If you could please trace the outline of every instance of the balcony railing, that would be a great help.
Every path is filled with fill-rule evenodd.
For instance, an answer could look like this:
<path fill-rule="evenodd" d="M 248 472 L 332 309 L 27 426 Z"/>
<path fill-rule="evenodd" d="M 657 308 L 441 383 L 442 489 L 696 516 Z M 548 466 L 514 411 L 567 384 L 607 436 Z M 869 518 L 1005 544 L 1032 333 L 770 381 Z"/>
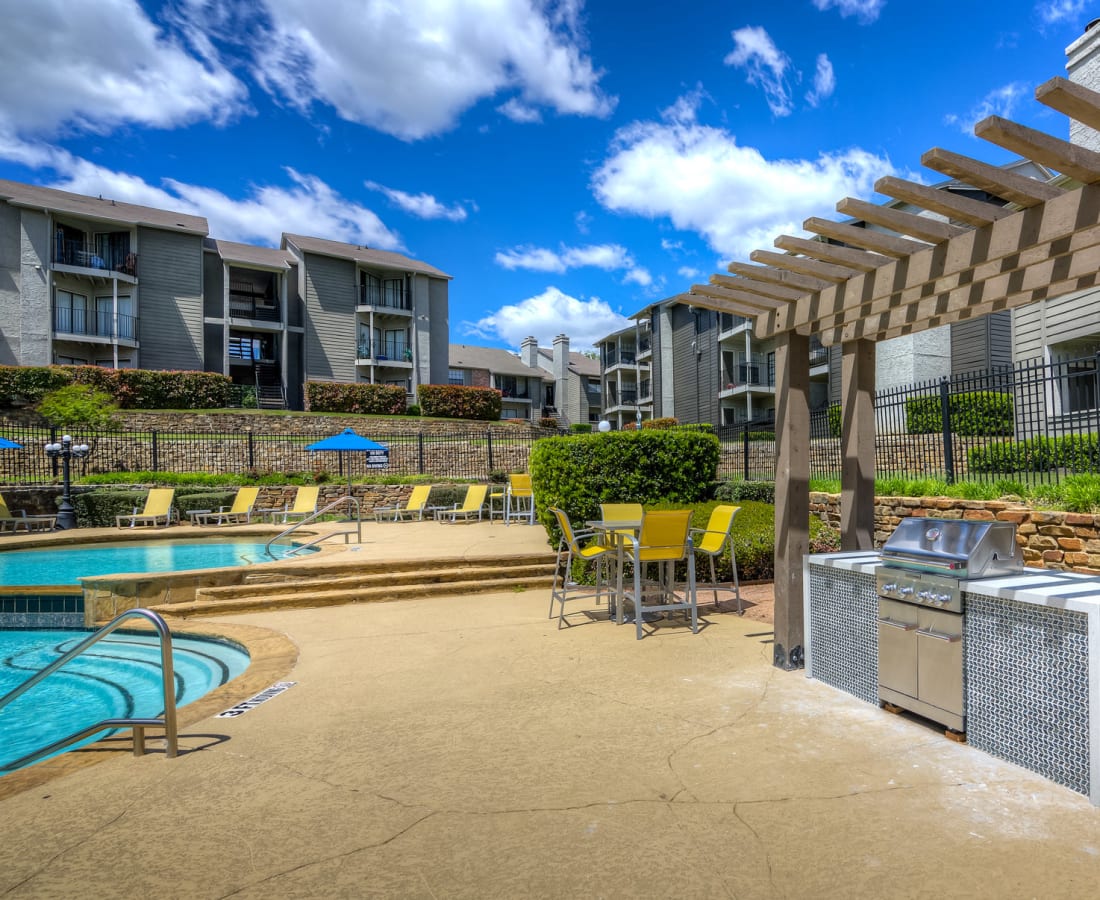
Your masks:
<path fill-rule="evenodd" d="M 370 284 L 358 286 L 358 305 L 363 306 L 404 310 L 407 311 L 411 310 L 411 304 L 409 296 L 404 287 L 403 283 L 392 283 L 388 282 L 381 285 Z"/>
<path fill-rule="evenodd" d="M 280 321 L 280 309 L 278 301 L 266 299 L 256 300 L 230 295 L 230 316 L 236 318 L 242 318 L 260 321 L 269 321 L 276 322 Z"/>
<path fill-rule="evenodd" d="M 412 353 L 411 346 L 404 342 L 392 341 L 375 341 L 373 342 L 360 342 L 357 348 L 357 357 L 361 359 L 394 360 L 412 362 Z"/>
<path fill-rule="evenodd" d="M 83 336 L 89 336 L 128 340 L 134 340 L 137 334 L 138 320 L 137 316 L 118 314 L 117 333 L 113 325 L 113 316 L 111 311 L 95 311 L 77 308 L 61 307 L 53 307 L 53 329 L 55 333 Z"/>
<path fill-rule="evenodd" d="M 55 263 L 77 267 L 119 272 L 135 278 L 138 260 L 137 254 L 121 249 L 108 250 L 104 249 L 100 252 L 82 242 L 74 241 L 60 241 L 56 247 Z"/>
<path fill-rule="evenodd" d="M 637 401 L 637 391 L 634 389 L 623 389 L 621 392 L 621 405 L 636 405 Z"/>

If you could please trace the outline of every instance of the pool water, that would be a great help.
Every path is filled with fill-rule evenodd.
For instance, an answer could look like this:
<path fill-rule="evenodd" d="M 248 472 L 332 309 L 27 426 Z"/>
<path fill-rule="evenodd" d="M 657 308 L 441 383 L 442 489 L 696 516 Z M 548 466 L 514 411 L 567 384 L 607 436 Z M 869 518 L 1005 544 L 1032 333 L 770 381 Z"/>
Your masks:
<path fill-rule="evenodd" d="M 241 566 L 281 558 L 289 548 L 284 545 L 271 548 L 275 556 L 267 554 L 265 544 L 247 540 L 217 540 L 169 541 L 161 540 L 67 547 L 58 547 L 0 552 L 0 586 L 76 585 L 80 577 L 126 573 L 146 573 Z"/>
<path fill-rule="evenodd" d="M 0 776 L 11 770 L 11 764 L 26 754 L 108 717 L 157 717 L 164 713 L 160 645 L 156 635 L 116 632 L 97 643 L 0 711 Z M 235 645 L 216 641 L 173 636 L 173 663 L 177 706 L 185 706 L 244 671 L 249 663 L 249 654 Z M 0 697 L 4 696 L 86 638 L 90 631 L 0 631 Z M 81 743 L 87 743 L 110 734 L 105 730 Z M 163 733 L 155 729 L 149 732 L 150 738 Z"/>

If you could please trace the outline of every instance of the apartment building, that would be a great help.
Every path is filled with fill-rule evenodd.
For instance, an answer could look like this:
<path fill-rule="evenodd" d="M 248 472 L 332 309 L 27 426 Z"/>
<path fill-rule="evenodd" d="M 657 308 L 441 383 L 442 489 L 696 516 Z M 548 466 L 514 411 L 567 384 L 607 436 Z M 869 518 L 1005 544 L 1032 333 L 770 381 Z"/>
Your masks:
<path fill-rule="evenodd" d="M 569 336 L 560 333 L 554 339 L 552 349 L 540 348 L 535 337 L 529 335 L 521 344 L 520 359 L 531 368 L 539 368 L 552 375 L 552 381 L 545 384 L 542 415 L 555 418 L 563 428 L 575 423 L 597 424 L 603 410 L 601 382 L 601 368 L 599 359 L 571 350 Z"/>
<path fill-rule="evenodd" d="M 280 249 L 212 239 L 206 218 L 14 182 L 0 180 L 0 365 L 82 364 L 167 370 L 202 370 L 230 375 L 235 383 L 253 388 L 261 405 L 301 409 L 305 380 L 399 384 L 413 397 L 418 383 L 444 383 L 447 376 L 448 304 L 449 276 L 434 267 L 404 255 L 299 235 L 284 234 Z"/>
<path fill-rule="evenodd" d="M 449 370 L 446 384 L 498 389 L 502 395 L 501 419 L 536 422 L 542 417 L 548 391 L 553 391 L 554 377 L 538 367 L 528 365 L 512 351 L 464 344 L 450 344 L 449 349 Z"/>
<path fill-rule="evenodd" d="M 640 424 L 641 420 L 654 418 L 653 384 L 651 380 L 653 345 L 647 321 L 636 320 L 634 324 L 605 337 L 597 343 L 601 373 L 603 409 L 603 418 L 610 422 L 613 428 L 621 429 L 628 423 Z"/>

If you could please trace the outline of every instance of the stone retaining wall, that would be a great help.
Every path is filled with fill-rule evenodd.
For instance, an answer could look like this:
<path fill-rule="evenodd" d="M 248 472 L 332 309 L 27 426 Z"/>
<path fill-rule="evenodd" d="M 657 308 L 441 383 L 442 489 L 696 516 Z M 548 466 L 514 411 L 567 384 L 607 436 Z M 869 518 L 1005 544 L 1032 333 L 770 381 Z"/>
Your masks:
<path fill-rule="evenodd" d="M 940 497 L 907 498 L 879 497 L 875 504 L 874 544 L 880 548 L 903 518 L 921 516 L 955 519 L 1010 521 L 1017 524 L 1017 539 L 1026 566 L 1100 575 L 1100 515 L 1033 509 L 1019 502 L 1002 500 L 982 501 Z M 840 527 L 840 495 L 810 492 L 810 512 L 836 528 Z"/>

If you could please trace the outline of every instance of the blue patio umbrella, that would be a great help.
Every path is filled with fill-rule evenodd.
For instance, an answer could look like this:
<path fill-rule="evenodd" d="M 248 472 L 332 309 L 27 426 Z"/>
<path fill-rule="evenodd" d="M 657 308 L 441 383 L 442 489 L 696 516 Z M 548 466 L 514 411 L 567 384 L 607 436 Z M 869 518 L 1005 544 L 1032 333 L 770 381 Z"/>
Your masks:
<path fill-rule="evenodd" d="M 0 436 L 0 449 L 22 449 L 22 445 Z"/>
<path fill-rule="evenodd" d="M 321 440 L 307 446 L 306 449 L 311 452 L 322 451 L 330 451 L 340 453 L 366 452 L 367 456 L 367 466 L 376 468 L 385 467 L 388 463 L 388 447 L 358 434 L 352 429 L 348 428 L 340 433 Z M 348 473 L 348 481 L 349 495 L 351 492 L 351 472 L 349 466 Z M 340 462 L 343 468 L 343 459 L 341 455 Z"/>

